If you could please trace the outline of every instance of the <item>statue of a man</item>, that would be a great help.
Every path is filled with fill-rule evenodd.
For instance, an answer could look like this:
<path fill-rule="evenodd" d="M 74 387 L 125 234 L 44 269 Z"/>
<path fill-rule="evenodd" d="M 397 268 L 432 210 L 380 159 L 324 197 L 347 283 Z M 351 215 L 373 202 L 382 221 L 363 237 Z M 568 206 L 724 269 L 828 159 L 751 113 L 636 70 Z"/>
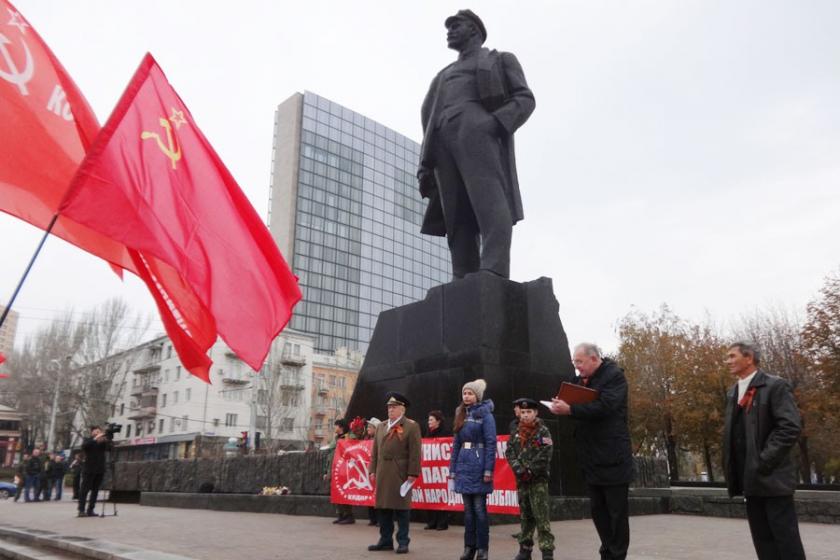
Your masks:
<path fill-rule="evenodd" d="M 487 35 L 483 22 L 470 10 L 462 10 L 445 20 L 448 47 L 459 52 L 458 59 L 443 69 L 433 80 L 421 110 L 424 135 L 418 174 L 421 195 L 429 201 L 421 231 L 430 235 L 446 236 L 451 254 L 454 278 L 462 278 L 468 273 L 485 270 L 505 278 L 509 277 L 512 225 L 524 218 L 515 165 L 513 134 L 529 117 L 535 107 L 534 97 L 527 84 L 521 67 L 514 54 L 483 48 Z"/>

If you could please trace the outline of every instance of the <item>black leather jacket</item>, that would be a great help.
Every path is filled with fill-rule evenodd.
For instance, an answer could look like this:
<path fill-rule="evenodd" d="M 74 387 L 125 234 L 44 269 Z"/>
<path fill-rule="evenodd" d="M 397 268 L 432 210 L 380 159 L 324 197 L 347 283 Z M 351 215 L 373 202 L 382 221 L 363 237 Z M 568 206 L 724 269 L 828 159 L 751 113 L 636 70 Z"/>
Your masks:
<path fill-rule="evenodd" d="M 746 436 L 746 461 L 743 476 L 743 495 L 748 496 L 784 496 L 793 494 L 797 482 L 795 466 L 791 458 L 791 449 L 797 443 L 801 430 L 801 418 L 789 384 L 786 380 L 759 370 L 748 387 L 756 389 L 751 406 L 744 413 Z M 733 472 L 732 441 L 733 415 L 737 393 L 737 383 L 728 391 L 723 443 L 723 461 L 729 495 L 733 496 L 737 491 Z"/>

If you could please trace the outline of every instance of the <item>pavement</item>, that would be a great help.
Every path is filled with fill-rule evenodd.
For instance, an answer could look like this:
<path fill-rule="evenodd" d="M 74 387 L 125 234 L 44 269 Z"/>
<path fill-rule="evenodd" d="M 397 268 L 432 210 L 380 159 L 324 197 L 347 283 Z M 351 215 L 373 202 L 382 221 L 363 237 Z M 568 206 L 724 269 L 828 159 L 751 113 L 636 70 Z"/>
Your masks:
<path fill-rule="evenodd" d="M 60 502 L 15 503 L 11 500 L 0 501 L 0 523 L 96 539 L 203 560 L 281 560 L 303 558 L 310 560 L 351 560 L 392 558 L 389 552 L 367 552 L 366 547 L 377 540 L 378 530 L 360 519 L 356 525 L 334 526 L 329 518 L 152 507 L 119 503 L 117 517 L 93 518 L 75 518 L 75 503 L 66 499 Z M 631 516 L 631 544 L 628 559 L 738 560 L 755 558 L 746 520 L 674 515 Z M 590 520 L 552 522 L 557 548 L 554 556 L 559 560 L 592 560 L 597 558 L 597 536 Z M 410 554 L 404 558 L 454 560 L 463 549 L 463 527 L 452 526 L 448 531 L 423 531 L 423 524 L 412 524 Z M 840 525 L 801 523 L 800 529 L 809 560 L 835 560 L 839 559 Z M 490 558 L 511 559 L 518 549 L 510 535 L 518 529 L 516 525 L 491 526 Z M 113 505 L 107 504 L 106 512 L 111 513 Z"/>

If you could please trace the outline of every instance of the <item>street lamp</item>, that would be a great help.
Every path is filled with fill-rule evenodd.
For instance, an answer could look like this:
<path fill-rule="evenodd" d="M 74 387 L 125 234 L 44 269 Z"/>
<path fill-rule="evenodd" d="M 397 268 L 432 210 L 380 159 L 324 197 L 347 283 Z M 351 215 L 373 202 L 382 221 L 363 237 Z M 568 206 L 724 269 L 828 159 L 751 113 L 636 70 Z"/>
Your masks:
<path fill-rule="evenodd" d="M 55 426 L 58 403 L 63 372 L 63 367 L 62 362 L 57 359 L 51 359 L 47 367 L 48 371 L 57 371 L 57 376 L 53 398 L 47 448 L 48 451 L 53 451 L 55 443 Z M 69 361 L 72 358 L 69 356 L 65 358 L 65 362 Z"/>

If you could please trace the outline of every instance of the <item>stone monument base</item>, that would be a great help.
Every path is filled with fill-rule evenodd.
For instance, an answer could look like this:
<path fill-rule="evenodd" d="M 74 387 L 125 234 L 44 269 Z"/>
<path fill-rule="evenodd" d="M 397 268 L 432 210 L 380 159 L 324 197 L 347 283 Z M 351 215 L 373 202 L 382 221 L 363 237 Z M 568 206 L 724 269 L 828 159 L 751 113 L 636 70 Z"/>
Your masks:
<path fill-rule="evenodd" d="M 489 385 L 483 398 L 494 400 L 498 434 L 506 434 L 513 419 L 512 401 L 520 396 L 546 401 L 556 394 L 561 382 L 573 379 L 574 375 L 567 339 L 558 313 L 559 309 L 549 277 L 523 283 L 514 282 L 487 272 L 480 272 L 431 289 L 424 300 L 383 312 L 379 316 L 368 351 L 347 411 L 347 418 L 385 416 L 385 393 L 393 390 L 404 394 L 412 403 L 406 415 L 425 426 L 428 411 L 438 409 L 443 411 L 450 426 L 464 383 L 479 378 L 485 379 Z M 539 415 L 551 429 L 554 440 L 551 492 L 555 495 L 584 495 L 585 488 L 575 460 L 571 420 L 553 416 L 543 407 Z"/>

